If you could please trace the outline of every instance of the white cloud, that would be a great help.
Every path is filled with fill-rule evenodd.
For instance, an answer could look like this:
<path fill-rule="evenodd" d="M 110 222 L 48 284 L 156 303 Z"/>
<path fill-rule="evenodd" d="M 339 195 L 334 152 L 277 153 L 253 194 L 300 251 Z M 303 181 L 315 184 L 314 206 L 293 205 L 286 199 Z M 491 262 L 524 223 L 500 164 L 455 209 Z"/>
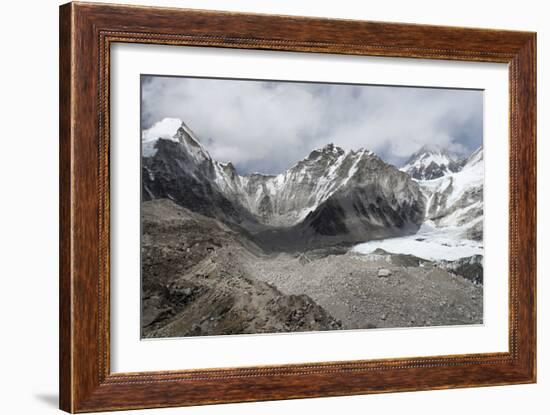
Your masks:
<path fill-rule="evenodd" d="M 232 161 L 241 172 L 259 171 L 267 173 L 275 173 L 286 169 L 314 149 L 331 142 L 347 149 L 368 148 L 392 163 L 398 163 L 425 144 L 436 144 L 460 153 L 468 153 L 481 145 L 483 101 L 481 91 L 377 86 L 229 80 L 167 77 L 142 77 L 142 127 L 148 128 L 166 117 L 181 118 L 197 133 L 214 158 L 223 161 Z"/>
<path fill-rule="evenodd" d="M 181 120 L 177 118 L 164 118 L 161 120 L 156 122 L 149 128 L 142 131 L 142 142 L 149 142 L 155 140 L 159 138 L 172 139 L 175 133 L 181 125 Z"/>

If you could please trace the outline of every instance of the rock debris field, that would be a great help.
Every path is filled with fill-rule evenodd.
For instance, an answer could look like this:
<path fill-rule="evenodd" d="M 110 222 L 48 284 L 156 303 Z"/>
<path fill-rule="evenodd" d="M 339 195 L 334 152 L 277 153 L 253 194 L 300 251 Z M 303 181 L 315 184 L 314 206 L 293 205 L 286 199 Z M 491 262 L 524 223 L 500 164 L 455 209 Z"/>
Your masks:
<path fill-rule="evenodd" d="M 393 254 L 380 250 L 370 254 L 362 254 L 344 249 L 325 249 L 296 253 L 266 253 L 249 240 L 218 221 L 192 212 L 168 200 L 164 199 L 142 203 L 143 240 L 142 244 L 142 337 L 163 337 L 282 332 L 478 324 L 483 323 L 483 286 L 462 276 L 444 269 L 439 264 L 409 255 Z"/>

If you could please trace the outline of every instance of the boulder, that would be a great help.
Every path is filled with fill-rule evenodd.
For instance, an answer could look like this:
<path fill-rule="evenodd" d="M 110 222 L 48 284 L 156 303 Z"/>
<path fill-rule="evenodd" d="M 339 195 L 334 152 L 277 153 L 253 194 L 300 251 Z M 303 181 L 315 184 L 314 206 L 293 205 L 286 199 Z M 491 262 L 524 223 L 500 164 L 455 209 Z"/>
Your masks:
<path fill-rule="evenodd" d="M 378 272 L 377 276 L 380 277 L 388 277 L 392 275 L 392 272 L 388 269 L 382 268 L 378 270 Z"/>

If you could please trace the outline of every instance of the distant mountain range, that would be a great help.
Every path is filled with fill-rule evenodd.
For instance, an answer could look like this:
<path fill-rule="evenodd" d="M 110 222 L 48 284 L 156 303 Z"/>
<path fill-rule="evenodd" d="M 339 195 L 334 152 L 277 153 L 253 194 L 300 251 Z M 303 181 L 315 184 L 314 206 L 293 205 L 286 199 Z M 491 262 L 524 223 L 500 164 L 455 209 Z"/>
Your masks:
<path fill-rule="evenodd" d="M 422 180 L 430 180 L 442 177 L 446 175 L 460 171 L 464 164 L 465 159 L 456 158 L 449 152 L 439 147 L 425 145 L 411 156 L 401 169 L 415 179 Z"/>
<path fill-rule="evenodd" d="M 414 234 L 427 219 L 439 226 L 466 226 L 464 231 L 467 238 L 481 238 L 483 174 L 483 156 L 481 148 L 464 160 L 458 160 L 441 149 L 425 148 L 415 153 L 401 169 L 387 163 L 366 148 L 348 152 L 331 144 L 315 150 L 288 170 L 278 175 L 251 174 L 239 175 L 231 163 L 222 163 L 213 159 L 198 138 L 186 124 L 178 121 L 179 126 L 173 135 L 143 138 L 142 177 L 142 200 L 167 198 L 192 211 L 217 219 L 247 235 L 265 249 L 284 250 L 304 250 L 341 244 L 347 245 L 372 240 Z"/>

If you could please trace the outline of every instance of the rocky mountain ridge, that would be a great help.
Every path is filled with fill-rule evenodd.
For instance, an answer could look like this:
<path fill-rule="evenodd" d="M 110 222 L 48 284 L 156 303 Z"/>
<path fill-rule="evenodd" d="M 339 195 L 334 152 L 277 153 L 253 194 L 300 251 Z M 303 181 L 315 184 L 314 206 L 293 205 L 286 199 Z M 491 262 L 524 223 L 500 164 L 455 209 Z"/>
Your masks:
<path fill-rule="evenodd" d="M 144 153 L 142 167 L 144 200 L 168 198 L 189 209 L 239 226 L 275 248 L 291 245 L 313 247 L 329 244 L 347 243 L 412 233 L 417 230 L 425 216 L 425 202 L 419 187 L 407 174 L 388 164 L 369 150 L 346 151 L 331 144 L 313 151 L 305 158 L 286 171 L 278 175 L 253 174 L 245 176 L 239 175 L 231 163 L 221 163 L 213 159 L 190 128 L 183 122 L 171 139 L 158 138 L 152 148 L 148 141 L 148 153 Z"/>

